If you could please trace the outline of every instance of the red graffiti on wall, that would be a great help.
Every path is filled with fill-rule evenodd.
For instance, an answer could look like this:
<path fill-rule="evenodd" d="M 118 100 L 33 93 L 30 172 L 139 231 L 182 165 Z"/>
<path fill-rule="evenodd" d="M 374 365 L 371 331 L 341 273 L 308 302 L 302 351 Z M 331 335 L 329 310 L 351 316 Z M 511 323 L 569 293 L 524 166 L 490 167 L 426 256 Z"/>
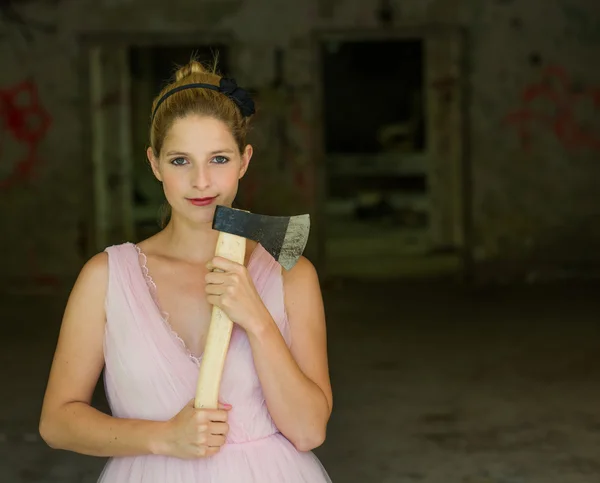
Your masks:
<path fill-rule="evenodd" d="M 520 139 L 521 145 L 525 151 L 530 151 L 532 146 L 532 128 L 536 125 L 550 131 L 568 151 L 589 150 L 600 152 L 600 132 L 596 129 L 589 127 L 578 114 L 577 109 L 585 103 L 591 103 L 596 114 L 600 114 L 600 88 L 578 88 L 572 81 L 564 68 L 557 66 L 550 66 L 543 71 L 542 79 L 538 82 L 525 86 L 521 94 L 521 106 L 507 115 L 504 120 L 516 129 Z"/>
<path fill-rule="evenodd" d="M 0 90 L 0 142 L 7 133 L 16 141 L 25 146 L 25 154 L 19 159 L 12 163 L 13 167 L 8 176 L 0 180 L 0 189 L 6 189 L 20 181 L 30 179 L 34 168 L 39 161 L 38 154 L 38 145 L 45 136 L 52 122 L 49 114 L 40 102 L 36 85 L 31 81 L 24 81 L 12 87 Z M 2 152 L 2 144 L 0 144 L 0 156 Z M 0 157 L 2 163 L 7 161 Z"/>

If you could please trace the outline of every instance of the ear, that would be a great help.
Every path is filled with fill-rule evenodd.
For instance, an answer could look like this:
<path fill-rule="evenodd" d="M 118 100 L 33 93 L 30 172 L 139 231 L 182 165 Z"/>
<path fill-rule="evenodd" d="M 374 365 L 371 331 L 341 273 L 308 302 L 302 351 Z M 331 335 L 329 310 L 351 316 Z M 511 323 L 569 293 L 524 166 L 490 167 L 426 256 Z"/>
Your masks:
<path fill-rule="evenodd" d="M 147 157 L 154 175 L 161 182 L 163 181 L 162 176 L 159 169 L 159 164 L 158 160 L 154 155 L 153 151 L 151 147 L 148 147 L 147 152 Z"/>
<path fill-rule="evenodd" d="M 244 176 L 247 171 L 249 164 L 253 154 L 253 148 L 249 143 L 245 148 L 243 155 L 242 153 L 241 162 L 239 175 L 239 179 L 240 179 Z"/>

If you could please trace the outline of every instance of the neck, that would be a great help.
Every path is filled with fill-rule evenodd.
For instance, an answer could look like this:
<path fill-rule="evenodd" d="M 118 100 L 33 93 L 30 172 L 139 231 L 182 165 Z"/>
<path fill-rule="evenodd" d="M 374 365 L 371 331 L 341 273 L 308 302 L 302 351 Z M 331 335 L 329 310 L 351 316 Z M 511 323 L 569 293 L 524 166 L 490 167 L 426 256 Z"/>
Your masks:
<path fill-rule="evenodd" d="M 163 241 L 165 245 L 165 249 L 171 256 L 195 263 L 207 263 L 214 255 L 218 235 L 218 231 L 212 229 L 212 222 L 193 225 L 174 216 L 169 222 L 162 232 Z"/>

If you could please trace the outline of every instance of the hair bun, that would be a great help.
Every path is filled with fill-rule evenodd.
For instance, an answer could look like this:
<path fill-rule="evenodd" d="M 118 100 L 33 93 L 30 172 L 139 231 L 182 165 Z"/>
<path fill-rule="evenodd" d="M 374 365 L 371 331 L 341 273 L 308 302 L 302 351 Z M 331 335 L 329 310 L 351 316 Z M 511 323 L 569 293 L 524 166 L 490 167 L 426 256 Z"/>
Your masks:
<path fill-rule="evenodd" d="M 185 78 L 194 74 L 198 74 L 207 73 L 207 71 L 201 63 L 195 60 L 191 60 L 190 62 L 177 70 L 175 76 L 177 82 Z"/>

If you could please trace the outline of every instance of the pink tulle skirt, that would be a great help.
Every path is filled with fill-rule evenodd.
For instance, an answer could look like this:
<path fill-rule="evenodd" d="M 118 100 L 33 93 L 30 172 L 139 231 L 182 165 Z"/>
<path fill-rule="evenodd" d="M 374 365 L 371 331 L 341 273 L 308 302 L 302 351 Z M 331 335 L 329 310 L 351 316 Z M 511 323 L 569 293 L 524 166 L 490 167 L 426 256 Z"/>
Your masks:
<path fill-rule="evenodd" d="M 153 455 L 110 459 L 102 473 L 99 482 L 104 483 L 327 483 L 331 481 L 317 457 L 311 452 L 299 452 L 282 434 L 274 434 L 269 437 L 245 443 L 224 445 L 219 453 L 211 457 L 194 460 L 183 460 L 175 458 Z"/>

